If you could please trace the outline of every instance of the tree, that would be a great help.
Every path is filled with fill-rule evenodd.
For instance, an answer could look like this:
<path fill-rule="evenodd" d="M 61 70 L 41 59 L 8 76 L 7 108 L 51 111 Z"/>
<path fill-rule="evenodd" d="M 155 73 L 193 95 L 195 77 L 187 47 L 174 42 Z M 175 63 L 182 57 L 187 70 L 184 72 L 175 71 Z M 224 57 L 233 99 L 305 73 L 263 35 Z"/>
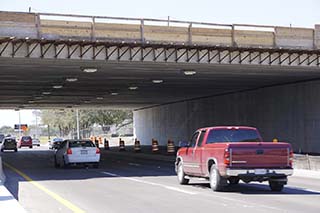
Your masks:
<path fill-rule="evenodd" d="M 95 125 L 105 126 L 108 125 L 120 125 L 126 120 L 128 120 L 128 123 L 132 123 L 133 117 L 132 111 L 128 110 L 116 110 L 94 109 L 79 109 L 80 119 L 80 129 L 88 129 Z M 67 109 L 63 110 L 41 110 L 41 119 L 43 124 L 50 125 L 50 128 L 54 127 L 58 129 L 60 133 L 60 136 L 68 135 L 72 131 L 76 131 L 76 115 L 73 109 Z"/>
<path fill-rule="evenodd" d="M 13 128 L 9 126 L 2 126 L 0 129 L 0 133 L 5 134 L 14 134 L 15 133 Z"/>

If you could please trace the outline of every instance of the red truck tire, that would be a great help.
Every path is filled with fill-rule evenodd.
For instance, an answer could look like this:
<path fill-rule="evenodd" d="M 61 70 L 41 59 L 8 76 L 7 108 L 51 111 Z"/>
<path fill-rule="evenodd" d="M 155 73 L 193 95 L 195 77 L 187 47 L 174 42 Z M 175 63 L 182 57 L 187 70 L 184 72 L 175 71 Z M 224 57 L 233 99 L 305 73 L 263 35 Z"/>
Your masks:
<path fill-rule="evenodd" d="M 274 181 L 269 181 L 269 186 L 272 191 L 276 191 L 279 192 L 283 190 L 284 186 L 284 184 L 280 182 Z"/>
<path fill-rule="evenodd" d="M 210 181 L 210 186 L 213 191 L 222 191 L 224 186 L 225 186 L 226 180 L 226 179 L 221 176 L 218 170 L 215 165 L 212 165 L 210 169 L 209 179 Z"/>
<path fill-rule="evenodd" d="M 178 180 L 181 185 L 185 185 L 189 183 L 189 179 L 187 179 L 185 178 L 185 174 L 183 170 L 183 165 L 181 161 L 178 163 L 177 172 L 177 174 Z"/>

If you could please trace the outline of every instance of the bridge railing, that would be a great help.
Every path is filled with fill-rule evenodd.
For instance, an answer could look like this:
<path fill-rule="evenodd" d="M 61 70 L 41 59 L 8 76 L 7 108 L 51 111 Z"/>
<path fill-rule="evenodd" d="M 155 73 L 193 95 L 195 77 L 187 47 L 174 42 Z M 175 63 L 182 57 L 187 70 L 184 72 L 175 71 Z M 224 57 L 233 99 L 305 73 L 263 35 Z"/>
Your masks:
<path fill-rule="evenodd" d="M 19 36 L 23 35 L 27 27 L 23 28 L 24 20 L 32 20 L 31 15 L 33 18 L 33 23 L 29 23 L 28 27 L 33 24 L 36 27 L 29 33 L 31 37 L 50 39 L 64 39 L 100 41 L 110 40 L 115 41 L 147 43 L 163 43 L 193 45 L 218 45 L 239 47 L 250 46 L 277 48 L 283 47 L 287 48 L 320 49 L 320 26 L 316 25 L 315 29 L 307 28 L 301 28 L 261 25 L 239 24 L 225 24 L 164 19 L 133 18 L 102 16 L 77 15 L 69 14 L 39 13 L 22 13 L 0 12 L 0 26 L 5 23 L 6 28 L 2 28 L 0 35 Z M 11 29 L 7 23 L 7 18 L 22 29 Z"/>

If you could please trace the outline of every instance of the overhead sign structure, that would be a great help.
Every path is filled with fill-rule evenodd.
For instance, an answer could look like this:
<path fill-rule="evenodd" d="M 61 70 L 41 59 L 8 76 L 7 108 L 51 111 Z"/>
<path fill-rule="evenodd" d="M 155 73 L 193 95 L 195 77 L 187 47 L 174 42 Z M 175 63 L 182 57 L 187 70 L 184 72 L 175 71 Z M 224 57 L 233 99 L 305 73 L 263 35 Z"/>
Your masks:
<path fill-rule="evenodd" d="M 14 127 L 15 130 L 17 130 L 21 129 L 23 131 L 27 131 L 28 129 L 28 125 L 26 124 L 15 124 Z M 20 125 L 20 129 L 19 127 Z"/>

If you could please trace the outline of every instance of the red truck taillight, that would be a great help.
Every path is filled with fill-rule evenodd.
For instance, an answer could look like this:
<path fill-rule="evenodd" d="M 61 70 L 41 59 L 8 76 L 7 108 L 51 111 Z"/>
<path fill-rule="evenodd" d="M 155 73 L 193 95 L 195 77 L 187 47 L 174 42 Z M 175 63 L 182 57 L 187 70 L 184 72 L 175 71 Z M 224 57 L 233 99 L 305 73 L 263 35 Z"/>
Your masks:
<path fill-rule="evenodd" d="M 72 151 L 69 147 L 67 150 L 67 154 L 70 155 L 72 154 Z"/>
<path fill-rule="evenodd" d="M 100 154 L 100 149 L 98 148 L 96 148 L 96 154 Z"/>
<path fill-rule="evenodd" d="M 224 152 L 224 164 L 229 165 L 230 163 L 230 152 L 228 148 L 226 148 Z"/>

